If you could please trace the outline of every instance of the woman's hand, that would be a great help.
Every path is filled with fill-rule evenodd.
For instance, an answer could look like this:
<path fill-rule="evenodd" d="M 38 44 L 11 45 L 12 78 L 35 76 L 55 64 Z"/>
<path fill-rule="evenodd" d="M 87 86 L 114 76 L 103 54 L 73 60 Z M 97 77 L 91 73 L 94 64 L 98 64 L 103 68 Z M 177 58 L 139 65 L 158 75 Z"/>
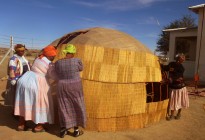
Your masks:
<path fill-rule="evenodd" d="M 16 84 L 16 80 L 12 80 L 10 81 L 11 85 L 15 86 L 14 85 Z"/>

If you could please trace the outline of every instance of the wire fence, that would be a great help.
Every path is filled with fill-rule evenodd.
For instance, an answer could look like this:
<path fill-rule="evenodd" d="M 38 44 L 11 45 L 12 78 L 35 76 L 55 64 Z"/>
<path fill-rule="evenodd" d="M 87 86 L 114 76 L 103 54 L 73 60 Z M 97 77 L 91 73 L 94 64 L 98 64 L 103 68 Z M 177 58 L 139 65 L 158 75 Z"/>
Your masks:
<path fill-rule="evenodd" d="M 12 43 L 13 46 L 17 44 L 23 44 L 25 45 L 27 49 L 38 49 L 38 50 L 43 48 L 44 46 L 49 44 L 52 41 L 42 39 L 38 39 L 25 37 L 17 36 L 12 36 L 13 38 Z M 11 47 L 11 37 L 10 35 L 8 35 L 0 34 L 0 48 L 7 48 Z"/>
<path fill-rule="evenodd" d="M 15 49 L 13 49 L 16 44 L 24 44 L 26 46 L 27 50 L 25 53 L 25 56 L 29 56 L 32 57 L 32 60 L 39 55 L 40 50 L 45 46 L 49 44 L 51 41 L 41 39 L 37 39 L 25 37 L 16 36 L 12 36 L 0 34 L 0 66 L 2 70 L 3 68 L 3 63 L 4 65 L 5 61 L 9 61 L 8 60 L 9 55 L 10 57 L 13 56 L 14 50 Z"/>

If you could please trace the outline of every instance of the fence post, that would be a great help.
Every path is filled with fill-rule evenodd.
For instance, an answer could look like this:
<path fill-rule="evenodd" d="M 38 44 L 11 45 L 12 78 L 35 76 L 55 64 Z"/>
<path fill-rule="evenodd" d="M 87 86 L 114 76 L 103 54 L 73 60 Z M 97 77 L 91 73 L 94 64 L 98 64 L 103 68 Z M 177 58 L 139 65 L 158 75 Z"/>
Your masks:
<path fill-rule="evenodd" d="M 13 38 L 14 37 L 10 36 L 10 51 L 11 49 L 10 53 L 10 57 L 14 56 L 13 55 Z"/>
<path fill-rule="evenodd" d="M 13 37 L 11 35 L 10 40 L 10 48 L 4 56 L 0 62 L 0 66 L 9 54 L 10 54 L 10 57 L 14 56 L 13 55 Z"/>

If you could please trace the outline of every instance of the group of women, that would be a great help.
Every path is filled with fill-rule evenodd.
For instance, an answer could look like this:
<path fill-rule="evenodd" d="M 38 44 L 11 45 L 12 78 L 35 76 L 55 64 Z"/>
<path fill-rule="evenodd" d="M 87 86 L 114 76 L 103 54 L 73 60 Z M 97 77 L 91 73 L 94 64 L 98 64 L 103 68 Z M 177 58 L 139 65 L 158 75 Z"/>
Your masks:
<path fill-rule="evenodd" d="M 74 128 L 73 136 L 77 137 L 83 134 L 83 131 L 78 128 L 80 126 L 84 128 L 86 120 L 84 99 L 83 95 L 83 91 L 82 82 L 80 77 L 80 73 L 83 69 L 83 64 L 79 58 L 74 58 L 74 54 L 76 53 L 76 47 L 71 44 L 67 44 L 63 52 L 65 54 L 65 58 L 59 60 L 54 63 L 52 62 L 57 54 L 56 48 L 53 46 L 48 46 L 44 48 L 41 55 L 39 55 L 38 59 L 37 57 L 32 65 L 32 67 L 23 55 L 26 47 L 18 43 L 15 47 L 16 54 L 10 59 L 9 66 L 9 71 L 11 87 L 16 90 L 11 102 L 13 102 L 14 106 L 14 115 L 20 116 L 19 119 L 19 123 L 17 128 L 19 131 L 23 131 L 27 129 L 26 121 L 31 120 L 37 125 L 33 129 L 34 132 L 44 132 L 45 130 L 43 124 L 47 123 L 51 124 L 54 123 L 54 116 L 53 101 L 52 96 L 48 82 L 47 82 L 49 78 L 53 79 L 57 81 L 57 91 L 58 107 L 59 121 L 61 128 L 60 133 L 60 137 L 63 138 L 67 133 L 69 128 Z M 183 54 L 179 54 L 176 58 L 176 62 L 172 62 L 166 67 L 169 72 L 170 98 L 168 107 L 171 113 L 167 118 L 167 120 L 180 119 L 181 115 L 181 109 L 189 107 L 189 100 L 186 88 L 184 82 L 183 78 L 184 68 L 182 64 L 185 60 L 185 56 Z M 175 117 L 175 111 L 179 111 L 178 112 Z"/>
<path fill-rule="evenodd" d="M 84 99 L 83 94 L 82 81 L 81 83 L 80 73 L 83 69 L 83 65 L 80 59 L 73 57 L 76 52 L 76 47 L 71 44 L 67 44 L 63 52 L 65 54 L 65 58 L 59 60 L 54 63 L 52 62 L 57 54 L 57 51 L 55 47 L 50 45 L 43 49 L 41 55 L 35 59 L 34 63 L 30 66 L 27 60 L 23 56 L 26 47 L 18 43 L 15 47 L 16 55 L 15 53 L 15 58 L 11 58 L 9 64 L 10 81 L 12 86 L 15 86 L 16 90 L 13 102 L 14 110 L 14 115 L 19 116 L 19 123 L 17 129 L 19 131 L 23 131 L 28 129 L 26 122 L 30 120 L 34 122 L 36 125 L 33 129 L 34 132 L 45 132 L 44 125 L 45 123 L 54 124 L 54 112 L 52 95 L 50 91 L 50 87 L 48 81 L 49 77 L 57 82 L 57 91 L 58 108 L 59 120 L 61 128 L 60 133 L 60 137 L 63 138 L 67 133 L 69 128 L 74 128 L 73 136 L 77 137 L 83 134 L 83 131 L 78 128 L 80 126 L 84 128 L 86 120 Z"/>

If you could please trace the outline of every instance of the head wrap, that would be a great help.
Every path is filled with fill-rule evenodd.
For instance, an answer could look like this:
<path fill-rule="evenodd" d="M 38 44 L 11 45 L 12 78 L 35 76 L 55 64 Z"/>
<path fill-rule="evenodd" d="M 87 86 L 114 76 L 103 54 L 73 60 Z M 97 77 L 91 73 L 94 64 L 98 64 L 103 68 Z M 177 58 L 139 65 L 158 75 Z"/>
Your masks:
<path fill-rule="evenodd" d="M 15 52 L 22 51 L 26 50 L 25 45 L 21 44 L 16 44 L 14 48 Z"/>
<path fill-rule="evenodd" d="M 63 51 L 65 54 L 69 53 L 74 54 L 76 53 L 76 47 L 72 44 L 67 44 L 64 50 Z"/>
<path fill-rule="evenodd" d="M 42 55 L 47 56 L 56 56 L 57 55 L 57 51 L 55 47 L 51 45 L 50 45 L 46 47 L 45 47 L 42 52 Z"/>
<path fill-rule="evenodd" d="M 175 57 L 177 61 L 181 58 L 185 60 L 185 55 L 182 53 L 178 53 Z"/>

